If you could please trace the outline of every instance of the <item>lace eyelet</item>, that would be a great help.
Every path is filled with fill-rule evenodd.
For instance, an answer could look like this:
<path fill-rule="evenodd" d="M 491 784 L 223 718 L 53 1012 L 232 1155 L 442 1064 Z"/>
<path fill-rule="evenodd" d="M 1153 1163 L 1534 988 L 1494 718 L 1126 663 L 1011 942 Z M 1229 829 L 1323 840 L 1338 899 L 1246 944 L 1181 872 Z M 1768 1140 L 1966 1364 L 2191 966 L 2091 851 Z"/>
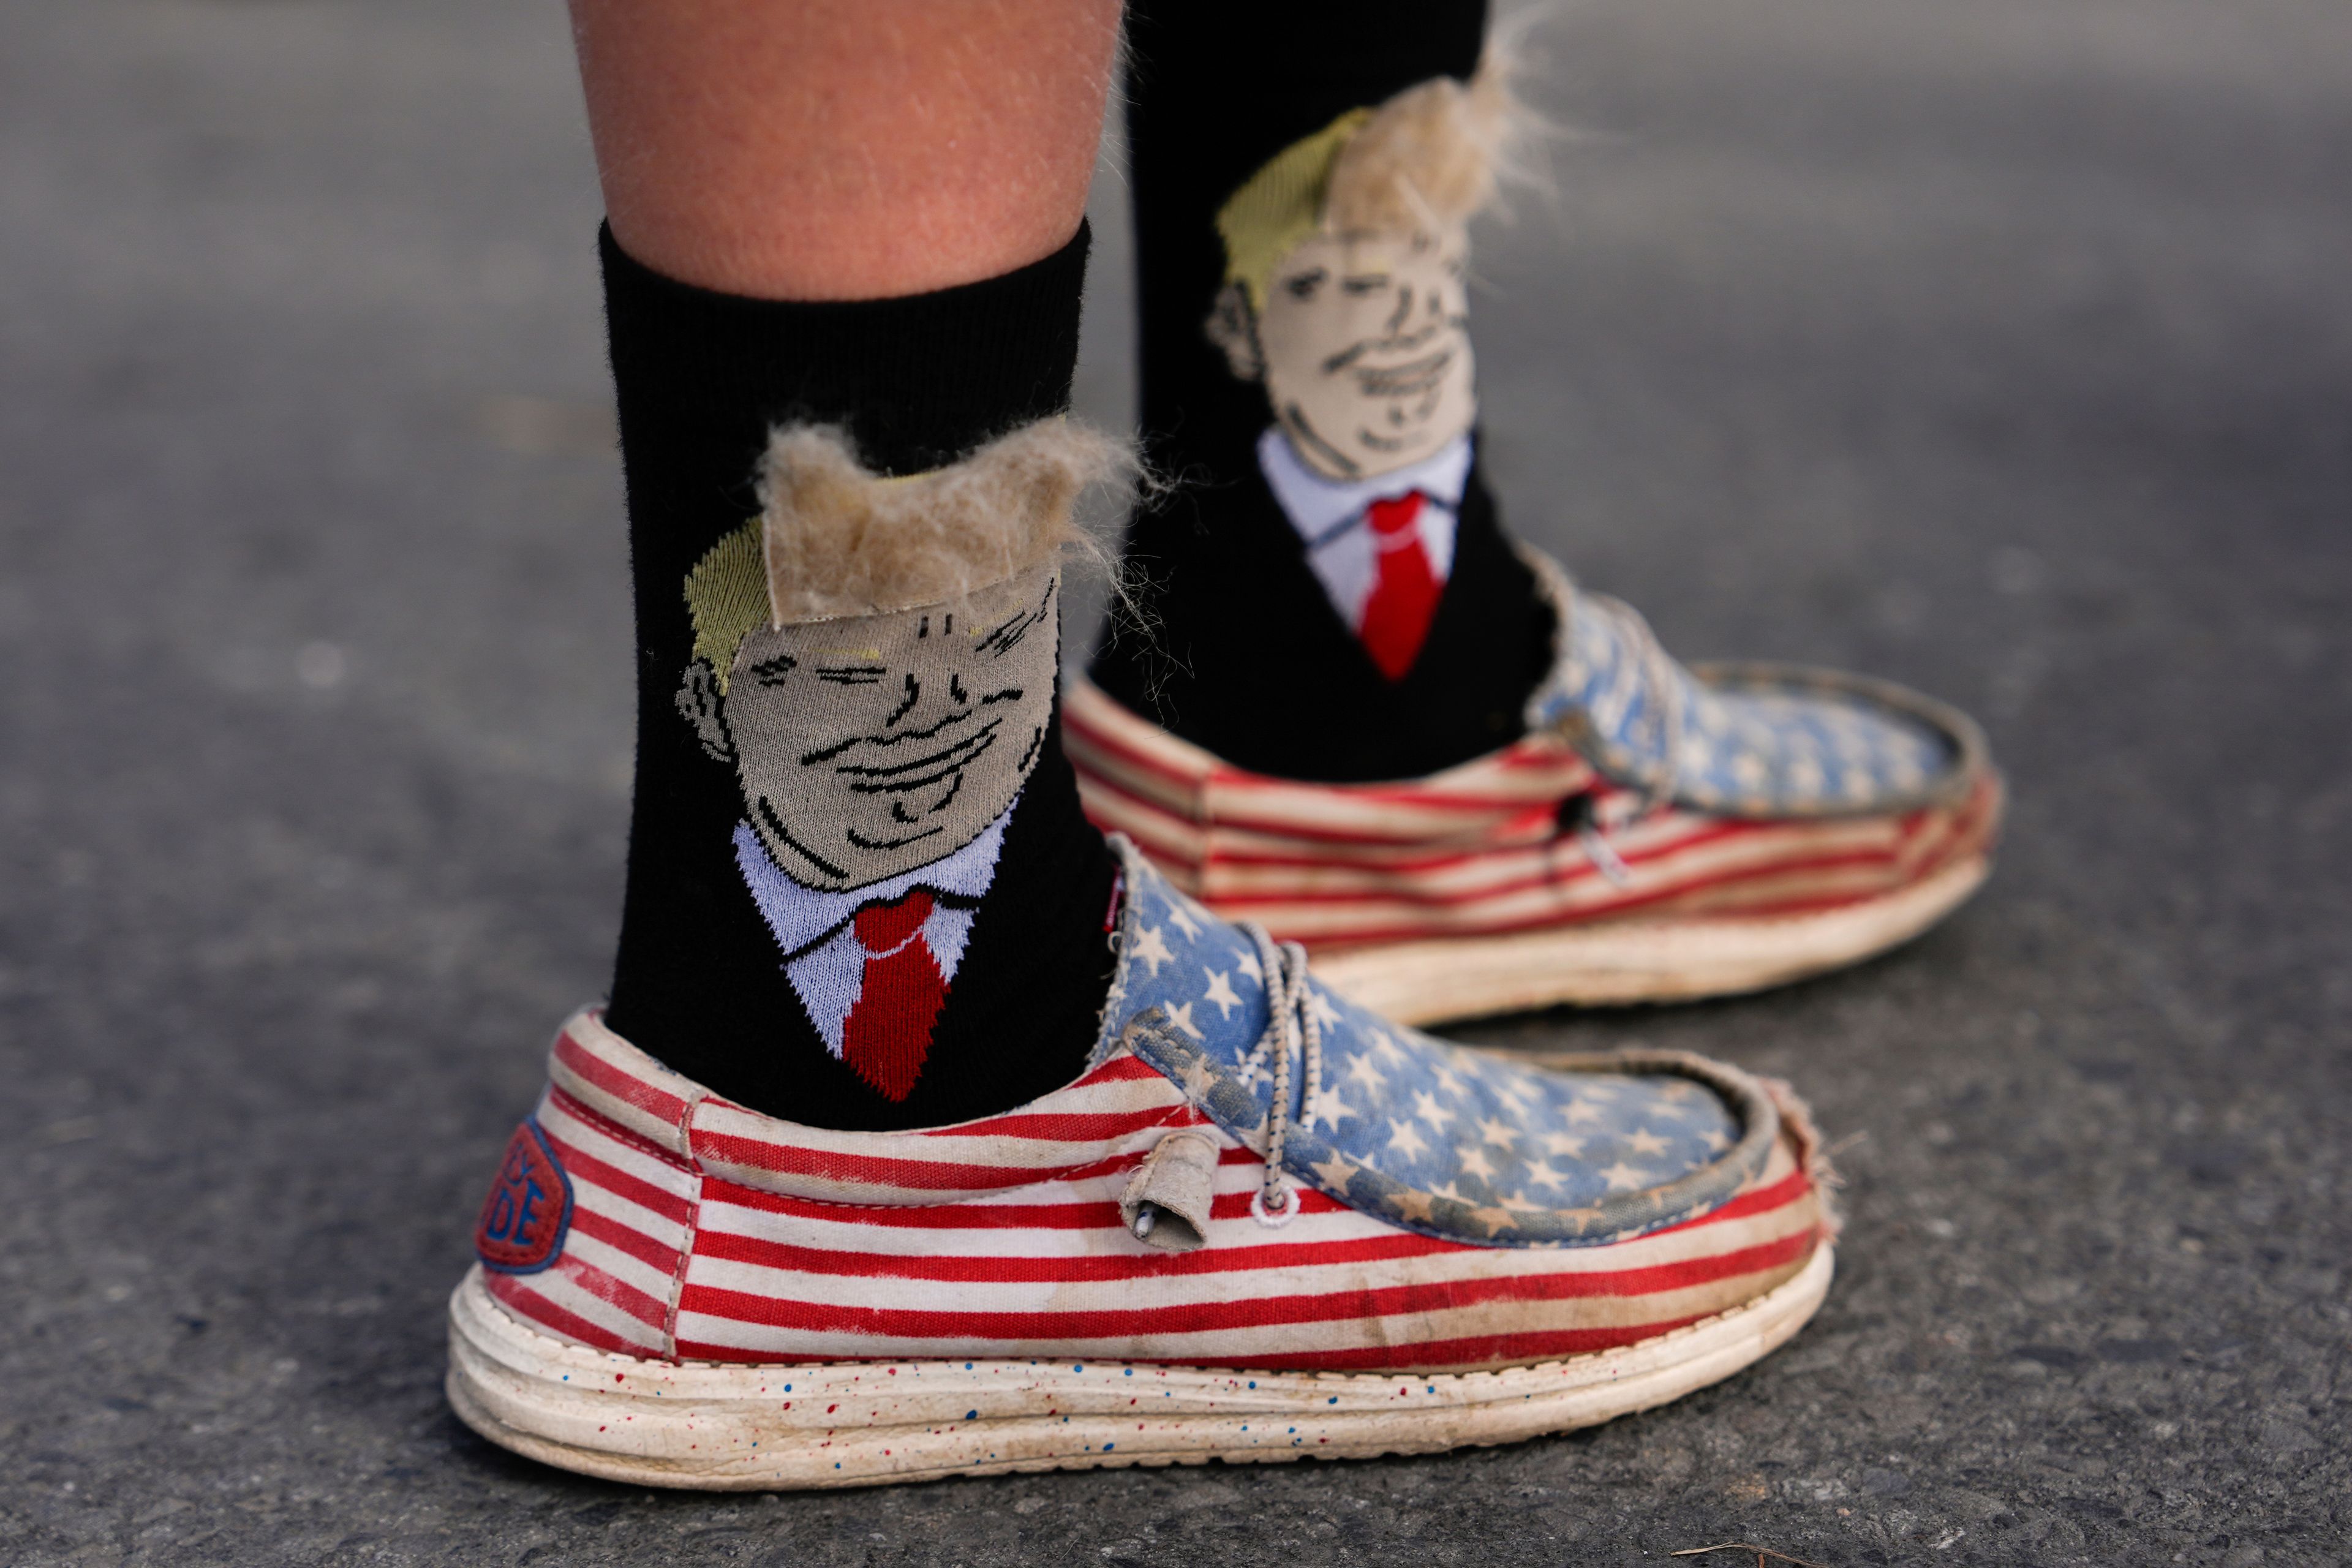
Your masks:
<path fill-rule="evenodd" d="M 1300 1206 L 1298 1196 L 1295 1189 L 1289 1193 L 1284 1205 L 1279 1210 L 1269 1210 L 1265 1204 L 1265 1189 L 1262 1186 L 1252 1194 L 1249 1211 L 1251 1216 L 1260 1224 L 1270 1228 L 1279 1228 L 1291 1223 L 1297 1215 Z"/>

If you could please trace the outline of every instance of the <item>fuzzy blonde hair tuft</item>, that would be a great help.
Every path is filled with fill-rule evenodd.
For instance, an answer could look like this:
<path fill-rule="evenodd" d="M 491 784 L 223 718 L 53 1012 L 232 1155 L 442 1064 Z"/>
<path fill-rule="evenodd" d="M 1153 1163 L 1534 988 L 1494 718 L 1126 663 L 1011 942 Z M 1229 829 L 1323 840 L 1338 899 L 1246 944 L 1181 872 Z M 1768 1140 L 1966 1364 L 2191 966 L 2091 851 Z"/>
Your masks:
<path fill-rule="evenodd" d="M 714 545 L 688 574 L 684 591 L 695 633 L 694 656 L 709 662 L 723 692 L 736 649 L 754 628 L 889 613 L 949 601 L 1047 563 L 1070 545 L 1094 554 L 1099 548 L 1075 518 L 1080 494 L 1098 483 L 1132 483 L 1139 469 L 1130 444 L 1058 416 L 1024 426 L 941 468 L 906 477 L 877 476 L 863 465 L 844 430 L 801 424 L 772 430 L 757 488 L 762 513 Z"/>
<path fill-rule="evenodd" d="M 1491 52 L 1468 83 L 1442 76 L 1403 90 L 1381 106 L 1339 148 L 1332 167 L 1322 216 L 1322 227 L 1335 233 L 1410 233 L 1460 226 L 1493 199 L 1517 116 L 1504 69 Z"/>
<path fill-rule="evenodd" d="M 1262 307 L 1274 271 L 1298 243 L 1316 234 L 1429 234 L 1460 226 L 1494 199 L 1500 180 L 1518 173 L 1522 150 L 1541 132 L 1540 123 L 1510 89 L 1512 48 L 1499 39 L 1491 41 L 1475 74 L 1465 83 L 1443 75 L 1405 89 L 1374 109 L 1351 110 L 1279 153 L 1234 192 L 1217 214 L 1216 224 L 1227 255 L 1226 280 L 1246 288 L 1253 306 Z"/>

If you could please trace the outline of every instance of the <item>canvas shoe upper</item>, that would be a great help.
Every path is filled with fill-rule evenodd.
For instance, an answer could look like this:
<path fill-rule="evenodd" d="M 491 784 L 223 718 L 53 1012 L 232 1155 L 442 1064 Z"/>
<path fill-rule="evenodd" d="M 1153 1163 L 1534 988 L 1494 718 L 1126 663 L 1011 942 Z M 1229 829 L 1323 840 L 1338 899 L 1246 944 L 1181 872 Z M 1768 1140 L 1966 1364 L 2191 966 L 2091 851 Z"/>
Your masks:
<path fill-rule="evenodd" d="M 1620 600 L 1581 590 L 1548 555 L 1524 551 L 1560 627 L 1553 669 L 1528 703 L 1528 730 L 1560 733 L 1612 784 L 1693 811 L 1746 819 L 1879 816 L 1963 804 L 1990 771 L 1981 733 L 1964 714 L 1890 683 L 1827 670 L 1761 664 L 1685 667 L 1665 653 L 1643 619 Z"/>

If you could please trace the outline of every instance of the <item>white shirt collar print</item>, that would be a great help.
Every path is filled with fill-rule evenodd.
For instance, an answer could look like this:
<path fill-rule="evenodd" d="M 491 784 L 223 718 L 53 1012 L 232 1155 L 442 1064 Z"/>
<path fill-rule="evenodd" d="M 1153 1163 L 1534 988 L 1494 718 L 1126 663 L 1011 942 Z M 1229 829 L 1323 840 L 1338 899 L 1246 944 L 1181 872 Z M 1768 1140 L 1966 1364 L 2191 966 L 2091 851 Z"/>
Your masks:
<path fill-rule="evenodd" d="M 1009 820 L 1020 802 L 1017 794 L 1013 804 L 970 843 L 942 858 L 885 881 L 845 891 L 814 890 L 797 883 L 773 864 L 749 823 L 740 823 L 733 838 L 744 879 L 787 961 L 847 926 L 858 910 L 870 903 L 892 901 L 920 887 L 968 904 L 976 903 L 991 888 Z M 937 953 L 944 968 L 950 964 L 948 954 Z"/>
<path fill-rule="evenodd" d="M 845 1020 L 862 993 L 867 954 L 850 926 L 857 910 L 870 903 L 893 901 L 919 887 L 957 900 L 936 903 L 920 933 L 945 982 L 951 984 L 966 949 L 979 902 L 992 885 L 1007 825 L 1020 800 L 1015 801 L 971 843 L 941 859 L 880 883 L 842 892 L 812 889 L 793 881 L 773 864 L 749 823 L 740 823 L 733 839 L 741 872 L 784 955 L 783 966 L 815 1029 L 835 1058 L 844 1054 Z"/>
<path fill-rule="evenodd" d="M 1258 457 L 1266 482 L 1294 526 L 1312 549 L 1359 518 L 1372 501 L 1400 497 L 1416 489 L 1451 510 L 1458 510 L 1473 459 L 1473 437 L 1466 432 L 1424 459 L 1390 472 L 1361 480 L 1332 480 L 1315 472 L 1299 458 L 1278 426 L 1267 427 L 1258 441 Z"/>

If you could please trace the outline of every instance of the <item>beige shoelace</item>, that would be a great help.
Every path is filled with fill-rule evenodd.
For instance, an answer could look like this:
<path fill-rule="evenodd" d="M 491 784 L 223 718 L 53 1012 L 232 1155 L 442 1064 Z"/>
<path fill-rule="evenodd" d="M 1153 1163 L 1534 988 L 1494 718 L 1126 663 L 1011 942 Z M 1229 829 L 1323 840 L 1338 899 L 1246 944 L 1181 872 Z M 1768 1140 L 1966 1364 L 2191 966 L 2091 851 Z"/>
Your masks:
<path fill-rule="evenodd" d="M 1273 1227 L 1287 1224 L 1297 1213 L 1297 1187 L 1284 1170 L 1283 1158 L 1291 1121 L 1289 1110 L 1293 1048 L 1297 1047 L 1305 1080 L 1299 1115 L 1310 1127 L 1319 1101 L 1321 1084 L 1321 1027 L 1309 1005 L 1307 955 L 1297 942 L 1276 943 L 1258 922 L 1244 921 L 1239 925 L 1254 942 L 1264 975 L 1269 1007 L 1268 1024 L 1246 1060 L 1271 1076 L 1273 1086 L 1264 1175 L 1249 1211 L 1260 1223 Z"/>

